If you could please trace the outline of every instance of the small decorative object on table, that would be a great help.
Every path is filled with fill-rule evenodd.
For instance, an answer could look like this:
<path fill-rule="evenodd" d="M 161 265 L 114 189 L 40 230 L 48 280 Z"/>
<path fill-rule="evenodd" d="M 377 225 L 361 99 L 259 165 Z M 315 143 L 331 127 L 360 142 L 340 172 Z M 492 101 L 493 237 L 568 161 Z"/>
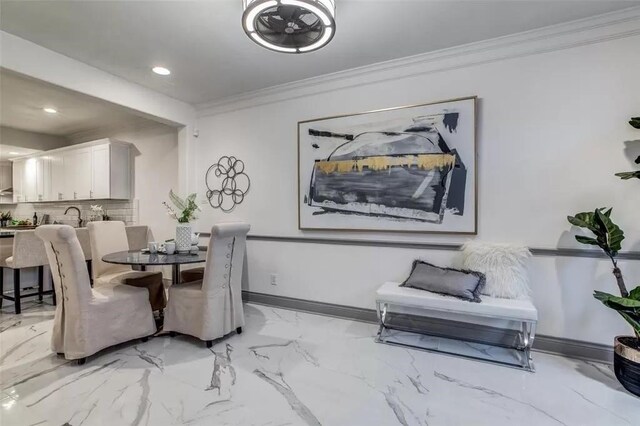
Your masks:
<path fill-rule="evenodd" d="M 623 276 L 616 259 L 621 248 L 624 237 L 623 231 L 615 224 L 611 218 L 612 209 L 599 208 L 591 212 L 583 212 L 567 218 L 572 225 L 589 230 L 594 236 L 576 235 L 576 240 L 583 244 L 599 246 L 613 264 L 612 272 L 616 280 L 620 296 L 594 290 L 594 297 L 608 307 L 616 311 L 627 321 L 634 331 L 635 336 L 617 336 L 614 340 L 614 369 L 616 377 L 627 390 L 636 396 L 640 396 L 640 285 L 629 291 L 626 286 Z M 640 169 L 634 171 L 615 174 L 623 180 L 640 179 Z M 628 123 L 633 127 L 640 130 L 640 117 L 634 117 Z M 635 160 L 635 164 L 640 164 L 640 156 Z"/>
<path fill-rule="evenodd" d="M 176 228 L 176 236 L 175 240 L 176 250 L 180 253 L 186 253 L 190 252 L 192 243 L 192 232 L 190 222 L 196 219 L 195 212 L 201 210 L 195 201 L 197 194 L 195 193 L 188 195 L 186 199 L 183 199 L 170 190 L 169 195 L 170 200 L 179 211 L 177 213 L 167 202 L 163 202 L 170 216 L 178 221 Z"/>

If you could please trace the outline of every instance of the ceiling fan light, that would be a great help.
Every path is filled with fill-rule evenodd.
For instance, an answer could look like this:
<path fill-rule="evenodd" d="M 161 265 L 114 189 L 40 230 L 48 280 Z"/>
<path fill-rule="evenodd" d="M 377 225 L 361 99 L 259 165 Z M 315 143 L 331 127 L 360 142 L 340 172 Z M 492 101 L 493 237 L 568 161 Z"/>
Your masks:
<path fill-rule="evenodd" d="M 303 53 L 318 49 L 329 43 L 335 34 L 335 0 L 244 0 L 243 4 L 244 8 L 242 23 L 245 33 L 255 42 L 265 48 L 279 52 L 288 53 Z"/>

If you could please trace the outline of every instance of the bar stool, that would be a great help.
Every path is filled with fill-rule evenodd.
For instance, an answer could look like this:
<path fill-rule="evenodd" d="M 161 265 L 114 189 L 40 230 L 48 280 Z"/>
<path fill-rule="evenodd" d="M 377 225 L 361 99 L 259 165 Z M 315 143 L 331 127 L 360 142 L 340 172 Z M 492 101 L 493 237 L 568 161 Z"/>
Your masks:
<path fill-rule="evenodd" d="M 0 261 L 0 275 L 3 276 L 4 268 L 8 268 L 13 270 L 13 280 L 14 292 L 12 297 L 4 294 L 3 278 L 0 282 L 2 293 L 2 298 L 0 298 L 0 307 L 3 299 L 13 301 L 15 305 L 15 314 L 21 314 L 21 299 L 36 296 L 42 301 L 44 295 L 53 294 L 55 305 L 55 294 L 53 290 L 44 291 L 44 265 L 48 265 L 48 260 L 43 242 L 35 235 L 35 231 L 31 230 L 24 231 L 16 231 L 14 235 L 12 256 Z M 38 267 L 38 291 L 33 293 L 21 294 L 21 270 L 25 268 L 31 268 Z"/>

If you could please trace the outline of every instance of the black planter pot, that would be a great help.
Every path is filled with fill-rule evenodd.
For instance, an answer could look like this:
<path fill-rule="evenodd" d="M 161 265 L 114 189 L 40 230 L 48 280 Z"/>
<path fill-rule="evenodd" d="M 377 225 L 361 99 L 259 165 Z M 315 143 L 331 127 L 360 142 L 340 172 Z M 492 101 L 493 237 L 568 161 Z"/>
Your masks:
<path fill-rule="evenodd" d="M 614 370 L 617 378 L 626 390 L 637 396 L 640 396 L 640 347 L 637 338 L 632 336 L 619 336 L 615 338 L 614 349 Z"/>

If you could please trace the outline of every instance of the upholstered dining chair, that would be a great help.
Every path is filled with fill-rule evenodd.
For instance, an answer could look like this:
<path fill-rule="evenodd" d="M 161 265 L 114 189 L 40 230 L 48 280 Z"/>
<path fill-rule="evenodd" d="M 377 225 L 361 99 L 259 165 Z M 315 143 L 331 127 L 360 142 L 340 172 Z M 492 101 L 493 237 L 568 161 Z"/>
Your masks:
<path fill-rule="evenodd" d="M 91 288 L 88 271 L 81 246 L 74 229 L 67 225 L 45 225 L 37 228 L 35 232 L 43 241 L 51 270 L 58 302 L 55 313 L 51 345 L 52 350 L 70 360 L 77 360 L 79 364 L 84 364 L 86 358 L 105 348 L 139 338 L 145 340 L 156 331 L 154 320 L 146 289 L 124 285 L 114 285 Z"/>
<path fill-rule="evenodd" d="M 246 241 L 246 236 L 250 228 L 249 224 L 237 222 L 216 224 L 212 227 L 203 279 L 199 281 L 172 285 L 169 289 L 169 300 L 163 330 L 172 334 L 179 333 L 190 335 L 206 342 L 207 347 L 211 347 L 213 340 L 224 336 L 235 330 L 240 334 L 244 325 L 244 316 L 241 292 L 241 284 Z"/>
<path fill-rule="evenodd" d="M 90 238 L 92 265 L 93 283 L 95 287 L 106 285 L 121 284 L 147 288 L 151 305 L 154 311 L 162 312 L 166 305 L 166 299 L 161 272 L 134 271 L 129 265 L 110 264 L 102 261 L 102 257 L 108 254 L 121 251 L 126 251 L 130 249 L 124 222 L 116 221 L 98 221 L 87 224 Z"/>
<path fill-rule="evenodd" d="M 53 293 L 53 290 L 44 291 L 44 265 L 48 264 L 45 248 L 42 241 L 36 236 L 34 230 L 22 230 L 14 233 L 12 255 L 4 259 L 0 259 L 0 291 L 2 292 L 0 300 L 0 308 L 2 305 L 2 299 L 10 300 L 14 302 L 16 315 L 21 313 L 21 300 L 24 298 L 37 296 L 41 302 L 44 295 Z M 32 268 L 36 267 L 38 272 L 37 277 L 38 290 L 34 292 L 23 294 L 21 290 L 21 271 L 25 268 Z M 13 272 L 13 285 L 14 289 L 12 297 L 4 294 L 3 268 L 10 268 Z M 55 293 L 54 295 L 54 304 L 55 302 Z"/>

